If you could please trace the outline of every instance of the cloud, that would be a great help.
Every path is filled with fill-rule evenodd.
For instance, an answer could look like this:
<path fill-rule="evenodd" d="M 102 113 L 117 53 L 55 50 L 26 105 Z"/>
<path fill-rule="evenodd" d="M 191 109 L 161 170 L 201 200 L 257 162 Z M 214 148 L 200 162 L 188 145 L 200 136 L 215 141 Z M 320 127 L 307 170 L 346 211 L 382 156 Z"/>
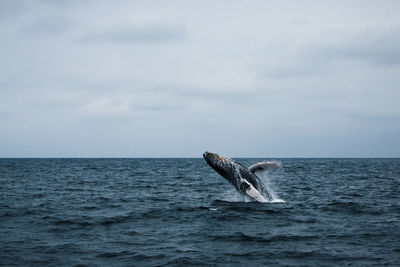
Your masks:
<path fill-rule="evenodd" d="M 28 35 L 37 37 L 42 35 L 51 34 L 64 34 L 69 30 L 73 28 L 74 23 L 67 18 L 61 14 L 55 15 L 54 14 L 50 15 L 42 16 L 39 18 L 32 19 L 32 21 L 22 29 L 22 33 Z"/>
<path fill-rule="evenodd" d="M 19 1 L 0 1 L 0 21 L 2 20 L 15 18 L 17 15 L 17 17 L 22 13 L 28 9 L 27 6 L 29 3 L 29 1 L 23 0 Z"/>
<path fill-rule="evenodd" d="M 338 60 L 362 60 L 372 65 L 376 64 L 390 66 L 400 64 L 400 30 L 397 28 L 392 29 L 382 28 L 372 28 L 367 31 L 363 30 L 353 33 L 351 36 L 345 35 L 342 40 L 330 43 L 318 45 L 311 48 L 308 54 L 309 55 L 322 58 L 327 61 Z M 329 34 L 324 34 L 326 35 L 320 37 L 324 39 L 329 39 Z"/>
<path fill-rule="evenodd" d="M 112 28 L 100 31 L 89 31 L 83 34 L 79 39 L 80 42 L 85 43 L 155 43 L 172 42 L 176 42 L 184 40 L 185 34 L 183 30 L 178 28 L 167 27 L 161 26 L 148 26 L 146 27 Z"/>
<path fill-rule="evenodd" d="M 289 49 L 290 53 L 280 55 L 280 61 L 273 65 L 267 64 L 255 67 L 260 71 L 260 75 L 270 79 L 277 80 L 293 79 L 331 74 L 337 72 L 339 68 L 351 72 L 358 71 L 350 68 L 376 68 L 374 69 L 384 68 L 382 71 L 388 70 L 385 68 L 395 68 L 399 67 L 400 61 L 400 30 L 397 28 L 389 28 L 385 27 L 379 28 L 375 28 L 347 31 L 325 31 L 320 33 L 312 38 L 308 39 L 300 45 L 294 45 Z"/>

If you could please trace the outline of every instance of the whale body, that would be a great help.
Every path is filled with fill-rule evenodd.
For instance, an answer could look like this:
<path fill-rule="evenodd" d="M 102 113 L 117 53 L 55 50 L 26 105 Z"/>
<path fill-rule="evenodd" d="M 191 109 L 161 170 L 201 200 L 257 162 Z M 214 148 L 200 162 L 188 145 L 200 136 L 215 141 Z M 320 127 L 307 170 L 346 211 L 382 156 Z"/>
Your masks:
<path fill-rule="evenodd" d="M 206 162 L 219 174 L 234 186 L 238 191 L 244 195 L 249 196 L 250 198 L 259 202 L 268 202 L 272 197 L 270 190 L 265 186 L 255 174 L 256 171 L 262 171 L 266 170 L 270 168 L 276 168 L 279 166 L 275 163 L 267 162 L 258 163 L 247 168 L 241 164 L 236 162 L 231 159 L 226 158 L 215 153 L 208 152 L 204 152 L 203 156 Z"/>

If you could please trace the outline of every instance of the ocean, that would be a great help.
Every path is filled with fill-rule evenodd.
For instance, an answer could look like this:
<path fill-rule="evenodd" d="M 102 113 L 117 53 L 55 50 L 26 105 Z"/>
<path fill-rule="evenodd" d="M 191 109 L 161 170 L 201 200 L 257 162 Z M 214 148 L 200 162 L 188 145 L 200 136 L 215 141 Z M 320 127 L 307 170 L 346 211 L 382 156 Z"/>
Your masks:
<path fill-rule="evenodd" d="M 0 265 L 7 266 L 241 266 L 400 266 L 400 159 L 269 159 L 279 161 L 280 169 L 269 171 L 262 179 L 281 202 L 267 203 L 252 202 L 241 195 L 225 180 L 206 164 L 202 158 L 194 159 L 0 159 Z M 251 165 L 260 159 L 234 159 L 245 165 Z"/>

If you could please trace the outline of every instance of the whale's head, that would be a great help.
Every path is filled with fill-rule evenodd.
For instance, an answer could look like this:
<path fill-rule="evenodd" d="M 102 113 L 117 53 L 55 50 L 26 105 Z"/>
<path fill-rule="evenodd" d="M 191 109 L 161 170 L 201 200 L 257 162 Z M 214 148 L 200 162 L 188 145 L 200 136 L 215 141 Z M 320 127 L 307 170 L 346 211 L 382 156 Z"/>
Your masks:
<path fill-rule="evenodd" d="M 235 162 L 227 158 L 221 156 L 215 153 L 207 152 L 203 152 L 203 156 L 206 162 L 218 173 L 226 179 L 232 183 L 237 179 L 238 174 L 237 167 Z M 236 182 L 233 184 L 236 185 Z"/>
<path fill-rule="evenodd" d="M 233 163 L 233 161 L 224 157 L 221 156 L 215 153 L 209 152 L 207 151 L 203 153 L 203 156 L 206 161 L 209 165 L 215 169 L 216 168 L 229 168 Z"/>

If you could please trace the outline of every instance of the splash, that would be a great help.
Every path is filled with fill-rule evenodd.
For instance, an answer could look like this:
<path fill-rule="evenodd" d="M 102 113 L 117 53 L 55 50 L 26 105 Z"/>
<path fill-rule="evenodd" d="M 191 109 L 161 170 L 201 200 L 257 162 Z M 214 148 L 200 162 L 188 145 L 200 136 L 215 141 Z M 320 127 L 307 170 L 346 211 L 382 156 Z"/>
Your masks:
<path fill-rule="evenodd" d="M 284 200 L 279 198 L 273 188 L 270 177 L 269 178 L 268 173 L 269 172 L 266 171 L 262 172 L 256 173 L 256 175 L 260 180 L 263 186 L 264 186 L 268 193 L 270 197 L 268 198 L 270 203 L 282 203 L 286 202 Z"/>

